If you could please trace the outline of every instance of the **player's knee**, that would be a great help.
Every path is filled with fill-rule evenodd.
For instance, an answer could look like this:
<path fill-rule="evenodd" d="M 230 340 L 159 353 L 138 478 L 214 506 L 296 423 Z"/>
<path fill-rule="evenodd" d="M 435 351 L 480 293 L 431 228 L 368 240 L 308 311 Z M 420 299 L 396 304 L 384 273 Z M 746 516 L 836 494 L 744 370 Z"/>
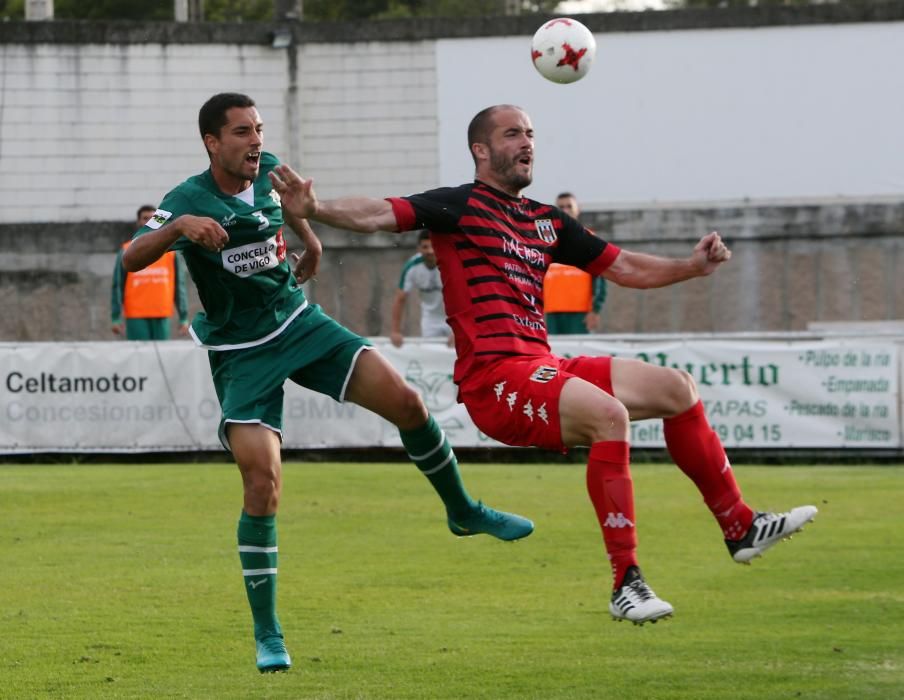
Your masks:
<path fill-rule="evenodd" d="M 422 426 L 427 419 L 428 413 L 426 407 L 420 394 L 409 385 L 405 384 L 399 391 L 398 404 L 398 419 L 396 422 L 397 426 L 402 429 L 412 429 Z"/>
<path fill-rule="evenodd" d="M 593 423 L 589 428 L 590 438 L 589 442 L 593 443 L 602 441 L 621 440 L 626 440 L 628 436 L 630 419 L 627 409 L 620 401 L 607 401 L 601 405 L 597 407 L 593 414 Z"/>
<path fill-rule="evenodd" d="M 246 504 L 251 505 L 256 512 L 276 512 L 279 502 L 281 487 L 278 469 L 270 468 L 266 466 L 243 470 L 245 497 Z"/>
<path fill-rule="evenodd" d="M 683 370 L 670 369 L 669 378 L 664 387 L 664 397 L 667 403 L 666 409 L 669 413 L 676 415 L 687 410 L 699 400 L 699 396 L 695 381 L 689 373 Z"/>
<path fill-rule="evenodd" d="M 603 411 L 603 419 L 607 426 L 610 426 L 613 431 L 626 431 L 630 421 L 628 410 L 621 402 L 615 401 L 609 401 L 606 405 Z"/>

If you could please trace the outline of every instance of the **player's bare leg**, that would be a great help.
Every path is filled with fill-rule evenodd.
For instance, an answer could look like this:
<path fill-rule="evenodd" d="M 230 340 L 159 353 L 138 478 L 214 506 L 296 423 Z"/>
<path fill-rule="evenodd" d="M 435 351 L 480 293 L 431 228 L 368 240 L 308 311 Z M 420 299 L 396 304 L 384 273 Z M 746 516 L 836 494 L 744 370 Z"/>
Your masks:
<path fill-rule="evenodd" d="M 398 427 L 403 445 L 411 459 L 430 482 L 446 506 L 448 527 L 457 536 L 488 534 L 503 540 L 515 540 L 528 536 L 533 530 L 533 522 L 518 515 L 497 511 L 470 497 L 463 485 L 454 453 L 445 435 L 427 409 L 420 396 L 378 352 L 370 350 L 359 354 L 346 391 L 346 399 L 376 413 Z"/>
<path fill-rule="evenodd" d="M 646 583 L 638 565 L 633 488 L 629 465 L 629 413 L 622 403 L 593 384 L 573 376 L 565 382 L 559 398 L 559 410 L 563 443 L 568 446 L 591 445 L 586 474 L 587 488 L 600 525 L 613 574 L 613 591 L 609 606 L 610 612 L 615 620 L 627 619 L 635 623 L 654 622 L 673 613 L 672 605 L 658 598 Z"/>
<path fill-rule="evenodd" d="M 288 670 L 292 664 L 285 646 L 283 633 L 276 612 L 277 574 L 278 549 L 277 544 L 276 515 L 281 489 L 281 461 L 279 436 L 272 430 L 258 423 L 227 423 L 226 430 L 230 447 L 241 472 L 244 488 L 244 507 L 238 525 L 238 545 L 246 591 L 253 618 L 258 669 L 263 673 Z"/>
<path fill-rule="evenodd" d="M 687 373 L 676 369 L 657 366 L 634 359 L 612 358 L 612 384 L 616 397 L 626 405 L 632 419 L 663 417 L 666 445 L 675 463 L 694 482 L 721 528 L 728 550 L 736 562 L 747 563 L 783 539 L 787 539 L 815 517 L 817 510 L 814 506 L 801 506 L 782 513 L 756 512 L 745 503 L 720 440 L 708 421 L 693 378 Z"/>

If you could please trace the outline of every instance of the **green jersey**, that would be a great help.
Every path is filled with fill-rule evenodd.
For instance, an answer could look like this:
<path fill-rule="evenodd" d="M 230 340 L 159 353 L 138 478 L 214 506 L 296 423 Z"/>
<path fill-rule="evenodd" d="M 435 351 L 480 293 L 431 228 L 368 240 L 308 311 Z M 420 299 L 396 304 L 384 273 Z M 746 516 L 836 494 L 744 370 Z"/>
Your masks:
<path fill-rule="evenodd" d="M 272 187 L 267 174 L 279 163 L 273 154 L 261 153 L 259 175 L 248 190 L 237 195 L 229 195 L 220 191 L 209 170 L 186 180 L 168 193 L 147 225 L 136 233 L 136 237 L 158 228 L 182 215 L 190 215 L 213 218 L 226 230 L 230 238 L 223 251 L 210 251 L 184 237 L 174 243 L 170 249 L 181 251 L 204 308 L 192 321 L 191 332 L 198 345 L 215 350 L 228 350 L 259 345 L 279 335 L 306 306 L 307 302 L 288 262 L 282 227 L 284 222 L 278 194 Z"/>

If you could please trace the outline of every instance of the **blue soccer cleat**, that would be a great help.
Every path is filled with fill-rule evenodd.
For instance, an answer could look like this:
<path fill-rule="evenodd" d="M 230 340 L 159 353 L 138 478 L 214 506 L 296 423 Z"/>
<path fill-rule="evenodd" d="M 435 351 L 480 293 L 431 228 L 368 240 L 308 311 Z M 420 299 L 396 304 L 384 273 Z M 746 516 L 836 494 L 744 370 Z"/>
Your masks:
<path fill-rule="evenodd" d="M 270 634 L 262 638 L 256 640 L 257 668 L 262 673 L 286 671 L 291 667 L 291 660 L 286 648 L 282 634 Z"/>
<path fill-rule="evenodd" d="M 476 507 L 466 517 L 453 520 L 451 516 L 448 517 L 448 525 L 450 530 L 454 535 L 462 537 L 480 534 L 488 534 L 501 540 L 512 541 L 526 537 L 533 532 L 534 526 L 533 521 L 518 515 L 494 510 L 479 501 Z"/>

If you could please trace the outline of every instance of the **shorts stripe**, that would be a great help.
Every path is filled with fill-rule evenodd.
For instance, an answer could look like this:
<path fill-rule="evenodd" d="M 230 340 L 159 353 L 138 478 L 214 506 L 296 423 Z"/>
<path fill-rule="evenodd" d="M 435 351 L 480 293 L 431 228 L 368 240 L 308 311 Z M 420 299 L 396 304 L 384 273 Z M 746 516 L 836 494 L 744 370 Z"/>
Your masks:
<path fill-rule="evenodd" d="M 260 569 L 242 569 L 242 576 L 255 576 L 271 574 L 277 574 L 277 568 L 264 568 Z"/>
<path fill-rule="evenodd" d="M 347 389 L 349 383 L 353 372 L 359 357 L 362 351 L 372 349 L 372 346 L 362 346 L 357 350 L 353 359 L 350 364 L 348 372 L 343 383 L 339 398 L 339 402 L 344 402 Z"/>
<path fill-rule="evenodd" d="M 240 420 L 234 419 L 224 419 L 219 434 L 221 443 L 227 451 L 232 452 L 226 434 L 226 424 L 230 423 L 239 424 L 259 424 L 267 428 L 276 433 L 282 443 L 282 430 L 266 423 L 259 419 Z"/>
<path fill-rule="evenodd" d="M 306 299 L 277 329 L 265 336 L 254 340 L 242 343 L 217 345 L 205 345 L 196 334 L 193 328 L 190 326 L 189 331 L 195 343 L 202 348 L 215 351 L 223 351 L 247 348 L 258 346 L 263 344 L 280 335 L 291 324 L 294 319 L 306 309 L 310 305 Z"/>

